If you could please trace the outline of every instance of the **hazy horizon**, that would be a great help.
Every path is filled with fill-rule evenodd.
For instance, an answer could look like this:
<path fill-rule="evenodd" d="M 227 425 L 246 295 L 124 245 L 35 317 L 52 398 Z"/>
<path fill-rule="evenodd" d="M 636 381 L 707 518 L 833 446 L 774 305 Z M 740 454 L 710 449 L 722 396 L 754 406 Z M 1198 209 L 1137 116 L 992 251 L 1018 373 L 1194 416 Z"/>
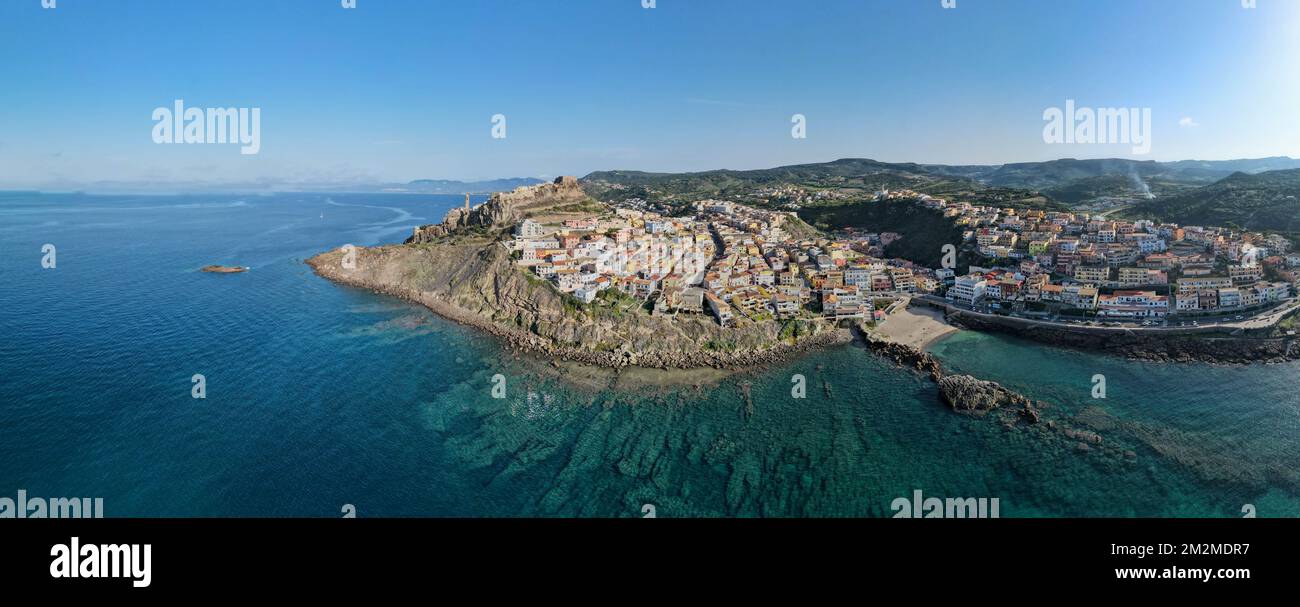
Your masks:
<path fill-rule="evenodd" d="M 421 181 L 439 181 L 458 182 L 473 185 L 498 181 L 527 180 L 551 181 L 560 175 L 543 175 L 459 179 L 440 177 L 415 177 L 407 180 L 387 182 L 296 182 L 267 178 L 258 182 L 145 182 L 105 181 L 70 184 L 49 184 L 39 187 L 9 187 L 0 183 L 0 191 L 31 191 L 43 193 L 57 193 L 80 192 L 92 194 L 174 194 L 178 195 L 216 193 L 375 193 L 382 187 L 398 187 Z M 1289 156 L 1270 156 L 1218 159 L 1190 158 L 1171 160 L 1162 160 L 1108 156 L 1093 158 L 1066 157 L 1040 160 L 982 164 L 976 163 L 961 165 L 920 161 L 897 161 L 860 157 L 848 157 L 770 166 L 736 168 L 720 167 L 678 172 L 670 171 L 661 173 L 695 173 L 715 171 L 743 171 L 772 169 L 791 166 L 823 164 L 846 160 L 866 160 L 892 164 L 912 164 L 930 166 L 1001 166 L 1018 164 L 1075 160 L 1082 161 L 1105 160 L 1133 160 L 1139 162 L 1173 163 L 1178 162 L 1224 162 L 1253 161 L 1277 158 L 1300 160 Z M 621 167 L 595 170 L 573 176 L 581 178 L 596 172 L 625 171 L 660 173 L 637 168 Z M 404 194 L 444 195 L 449 193 L 394 189 L 385 193 Z M 473 190 L 471 194 L 483 194 L 494 190 Z"/>

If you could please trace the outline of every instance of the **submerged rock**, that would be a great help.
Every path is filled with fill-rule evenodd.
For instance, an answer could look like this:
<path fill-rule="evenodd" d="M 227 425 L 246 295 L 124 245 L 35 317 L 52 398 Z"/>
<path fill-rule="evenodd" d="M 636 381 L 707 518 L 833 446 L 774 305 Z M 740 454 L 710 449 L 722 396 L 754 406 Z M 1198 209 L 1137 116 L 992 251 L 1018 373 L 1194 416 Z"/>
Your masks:
<path fill-rule="evenodd" d="M 1020 412 L 1021 416 L 1030 424 L 1037 424 L 1040 420 L 1040 415 L 1037 410 L 1028 405 L 1026 405 Z"/>

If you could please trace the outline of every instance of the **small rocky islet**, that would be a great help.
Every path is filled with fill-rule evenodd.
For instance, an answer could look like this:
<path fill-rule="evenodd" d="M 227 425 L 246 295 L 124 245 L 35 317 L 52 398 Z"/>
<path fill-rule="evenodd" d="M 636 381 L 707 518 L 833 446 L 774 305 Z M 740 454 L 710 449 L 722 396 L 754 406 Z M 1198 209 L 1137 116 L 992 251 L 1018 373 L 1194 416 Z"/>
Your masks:
<path fill-rule="evenodd" d="M 249 267 L 239 266 L 213 265 L 208 265 L 201 268 L 200 271 L 206 273 L 228 274 L 237 273 L 243 273 L 248 271 Z"/>

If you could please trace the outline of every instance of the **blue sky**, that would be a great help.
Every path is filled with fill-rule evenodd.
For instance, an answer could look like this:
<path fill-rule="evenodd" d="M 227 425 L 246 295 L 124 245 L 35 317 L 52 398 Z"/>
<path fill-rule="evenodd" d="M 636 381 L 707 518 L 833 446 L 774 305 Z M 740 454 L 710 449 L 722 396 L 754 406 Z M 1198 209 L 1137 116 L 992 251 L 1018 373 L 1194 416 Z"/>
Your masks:
<path fill-rule="evenodd" d="M 0 16 L 0 187 L 62 187 L 106 181 L 153 183 L 345 182 L 547 176 L 620 168 L 659 171 L 753 168 L 854 157 L 937 163 L 989 164 L 1068 157 L 1134 156 L 1127 145 L 1050 145 L 1042 142 L 1043 110 L 1073 100 L 1086 107 L 1150 107 L 1154 121 L 1151 160 L 1300 155 L 1300 1 L 1258 0 L 1256 9 L 1244 9 L 1240 0 L 960 0 L 949 10 L 938 0 L 660 0 L 649 10 L 638 0 L 358 0 L 356 9 L 343 9 L 338 0 L 59 0 L 56 9 L 42 9 L 40 0 L 2 0 Z M 261 107 L 261 152 L 245 156 L 233 145 L 158 145 L 151 140 L 152 110 L 178 98 L 195 107 Z M 792 139 L 790 118 L 797 113 L 807 116 L 807 139 Z M 507 138 L 491 138 L 492 115 L 506 115 Z"/>

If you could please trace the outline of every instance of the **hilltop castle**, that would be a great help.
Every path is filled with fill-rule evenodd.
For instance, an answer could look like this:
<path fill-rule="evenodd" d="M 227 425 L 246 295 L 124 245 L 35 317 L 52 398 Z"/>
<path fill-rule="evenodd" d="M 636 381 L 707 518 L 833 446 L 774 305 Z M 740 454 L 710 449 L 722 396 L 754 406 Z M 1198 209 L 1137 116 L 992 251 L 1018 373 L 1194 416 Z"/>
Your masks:
<path fill-rule="evenodd" d="M 510 192 L 493 193 L 487 202 L 471 208 L 468 193 L 464 206 L 451 209 L 440 224 L 433 224 L 417 227 L 407 243 L 425 242 L 466 228 L 479 227 L 490 228 L 512 226 L 522 218 L 526 210 L 548 206 L 563 202 L 579 202 L 587 198 L 575 176 L 561 176 L 552 182 L 531 186 L 521 186 Z"/>

